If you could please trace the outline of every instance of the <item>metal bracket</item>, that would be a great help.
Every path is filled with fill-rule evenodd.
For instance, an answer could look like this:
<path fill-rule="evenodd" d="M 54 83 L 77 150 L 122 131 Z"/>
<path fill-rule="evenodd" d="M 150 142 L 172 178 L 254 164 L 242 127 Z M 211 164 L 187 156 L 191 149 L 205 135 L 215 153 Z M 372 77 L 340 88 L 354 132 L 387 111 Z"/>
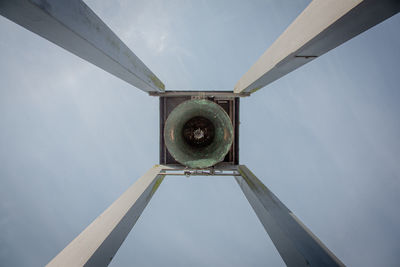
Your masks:
<path fill-rule="evenodd" d="M 241 176 L 241 175 L 238 171 L 234 170 L 224 169 L 216 169 L 212 167 L 210 168 L 201 169 L 179 168 L 165 169 L 161 170 L 160 175 L 184 176 L 188 177 L 193 176 Z"/>

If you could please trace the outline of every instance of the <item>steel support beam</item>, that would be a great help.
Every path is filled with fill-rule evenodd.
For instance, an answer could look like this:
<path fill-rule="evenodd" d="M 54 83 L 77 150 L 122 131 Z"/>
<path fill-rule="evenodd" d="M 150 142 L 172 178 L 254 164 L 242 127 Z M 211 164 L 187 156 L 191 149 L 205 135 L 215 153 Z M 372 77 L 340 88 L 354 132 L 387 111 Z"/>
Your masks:
<path fill-rule="evenodd" d="M 161 183 L 165 175 L 160 175 L 161 170 L 169 168 L 161 165 L 156 165 L 140 178 L 107 209 L 97 218 L 78 236 L 54 258 L 49 262 L 47 266 L 67 267 L 76 266 L 107 266 L 111 261 L 115 254 L 138 219 L 142 212 Z"/>
<path fill-rule="evenodd" d="M 269 48 L 264 53 L 242 78 L 237 83 L 234 89 L 234 93 L 254 92 L 336 47 L 394 15 L 400 11 L 400 1 L 396 0 L 313 0 L 309 5 Z"/>
<path fill-rule="evenodd" d="M 0 14 L 12 21 L 73 53 L 121 79 L 142 90 L 148 92 L 160 92 L 164 91 L 164 85 L 128 47 L 123 43 L 101 19 L 81 0 L 53 0 L 49 1 L 37 0 L 2 0 L 0 3 Z"/>
<path fill-rule="evenodd" d="M 287 266 L 345 266 L 304 224 L 244 165 L 239 165 L 238 170 L 241 176 L 235 176 L 235 178 L 264 227 Z"/>
<path fill-rule="evenodd" d="M 183 90 L 167 90 L 169 91 L 159 92 L 152 92 L 148 93 L 152 96 L 163 97 L 178 97 L 187 96 L 204 98 L 207 97 L 226 98 L 245 97 L 250 96 L 250 93 L 243 93 L 237 94 L 232 91 L 197 91 L 191 90 L 187 91 Z"/>

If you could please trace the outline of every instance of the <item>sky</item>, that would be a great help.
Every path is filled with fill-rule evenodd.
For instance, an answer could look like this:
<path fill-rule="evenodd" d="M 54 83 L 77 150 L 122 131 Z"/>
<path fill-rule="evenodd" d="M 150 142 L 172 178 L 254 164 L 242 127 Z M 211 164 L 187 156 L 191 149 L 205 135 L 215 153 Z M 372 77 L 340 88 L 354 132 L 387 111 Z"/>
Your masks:
<path fill-rule="evenodd" d="M 389 19 L 241 101 L 240 150 L 240 163 L 248 166 L 266 186 L 348 266 L 396 266 L 400 260 L 400 216 L 398 205 L 400 201 L 400 72 L 400 15 Z M 159 160 L 158 100 L 0 16 L 0 266 L 44 266 L 133 183 Z M 232 90 L 238 80 L 308 4 L 306 0 L 228 1 L 99 1 L 91 0 L 86 2 L 103 20 L 165 84 L 167 89 Z M 234 179 L 229 177 L 166 177 L 109 266 L 285 266 L 282 260 Z"/>

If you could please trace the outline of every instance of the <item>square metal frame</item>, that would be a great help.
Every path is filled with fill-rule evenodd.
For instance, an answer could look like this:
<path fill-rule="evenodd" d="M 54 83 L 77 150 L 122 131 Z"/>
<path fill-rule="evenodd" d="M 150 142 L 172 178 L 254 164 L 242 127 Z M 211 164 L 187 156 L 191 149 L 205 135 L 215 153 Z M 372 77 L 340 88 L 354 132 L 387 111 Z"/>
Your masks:
<path fill-rule="evenodd" d="M 164 138 L 164 126 L 167 119 L 172 110 L 184 101 L 202 98 L 212 101 L 219 105 L 226 111 L 230 118 L 234 129 L 234 140 L 230 150 L 222 162 L 227 164 L 238 165 L 239 163 L 239 107 L 240 103 L 239 96 L 233 94 L 233 92 L 223 91 L 171 91 L 167 93 L 169 94 L 159 95 L 160 123 L 160 148 L 159 163 L 164 165 L 179 164 L 171 155 L 165 145 Z"/>

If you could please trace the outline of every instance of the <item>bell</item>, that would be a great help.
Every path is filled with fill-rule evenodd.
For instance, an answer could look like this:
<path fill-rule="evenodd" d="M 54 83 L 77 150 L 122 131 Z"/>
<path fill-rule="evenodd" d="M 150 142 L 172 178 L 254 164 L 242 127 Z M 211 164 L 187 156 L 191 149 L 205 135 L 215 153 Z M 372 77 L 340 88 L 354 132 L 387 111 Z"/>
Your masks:
<path fill-rule="evenodd" d="M 233 127 L 229 116 L 219 105 L 209 100 L 200 99 L 198 100 L 189 100 L 182 103 L 175 108 L 169 115 L 166 121 L 164 129 L 164 138 L 167 149 L 174 159 L 183 165 L 192 168 L 207 168 L 221 162 L 229 151 L 233 141 Z"/>

